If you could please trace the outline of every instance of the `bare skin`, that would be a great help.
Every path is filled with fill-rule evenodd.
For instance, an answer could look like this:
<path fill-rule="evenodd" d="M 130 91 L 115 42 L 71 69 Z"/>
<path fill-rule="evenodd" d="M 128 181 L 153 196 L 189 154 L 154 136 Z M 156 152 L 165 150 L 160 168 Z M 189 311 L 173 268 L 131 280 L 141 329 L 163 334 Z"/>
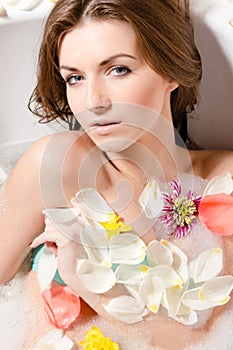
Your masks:
<path fill-rule="evenodd" d="M 43 241 L 47 241 L 58 246 L 58 250 L 60 273 L 65 282 L 71 286 L 99 315 L 101 323 L 101 317 L 107 318 L 112 326 L 116 328 L 116 332 L 123 335 L 127 340 L 129 344 L 135 341 L 146 349 L 150 350 L 156 346 L 165 349 L 181 349 L 190 344 L 190 338 L 194 343 L 211 330 L 212 318 L 208 321 L 205 328 L 193 330 L 166 318 L 162 315 L 149 315 L 144 323 L 133 325 L 126 325 L 112 319 L 111 320 L 100 305 L 111 298 L 112 292 L 102 296 L 94 295 L 83 288 L 73 272 L 75 259 L 78 255 L 77 244 L 73 247 L 69 240 L 63 237 L 61 241 L 57 241 L 51 236 L 40 236 L 36 242 L 37 244 Z M 223 151 L 219 152 L 213 151 L 191 151 L 190 154 L 194 163 L 194 170 L 198 169 L 195 174 L 209 179 L 219 174 L 229 171 L 229 165 L 233 164 L 232 160 L 233 156 L 231 152 Z M 84 149 L 89 150 L 93 146 L 91 140 L 88 145 L 84 136 L 73 144 L 68 154 L 63 167 L 63 189 L 67 200 L 71 198 L 77 191 L 77 173 L 78 169 L 77 164 L 80 164 L 85 154 Z M 99 173 L 102 180 L 101 183 L 105 185 L 97 187 L 106 200 L 112 201 L 114 196 L 115 188 L 109 184 L 109 179 L 116 178 L 123 178 L 125 177 L 108 162 Z M 12 250 L 12 254 L 6 254 L 3 261 L 7 269 L 10 277 L 16 272 L 12 268 L 9 272 L 9 267 L 20 265 L 24 257 L 19 255 L 20 247 L 20 240 L 15 237 L 16 244 L 7 248 Z M 232 237 L 224 237 L 224 245 L 226 249 L 224 253 L 226 259 L 225 263 L 224 274 L 233 274 L 233 268 L 230 258 L 233 245 Z M 16 185 L 16 189 L 20 194 L 15 204 L 19 209 L 25 201 L 25 198 L 31 194 L 23 192 Z M 94 316 L 85 306 L 78 328 L 85 327 L 85 320 Z M 29 229 L 28 239 L 26 243 L 25 255 L 28 250 L 29 245 L 36 236 L 32 236 L 32 231 L 35 235 L 35 227 L 33 224 Z M 25 156 L 31 165 L 35 162 L 35 153 L 30 149 Z M 233 306 L 230 303 L 226 306 L 216 308 L 215 317 Z M 134 211 L 138 209 L 133 200 L 132 209 L 128 217 L 129 221 L 125 214 L 125 222 L 128 223 L 132 218 Z M 43 150 L 49 138 L 44 138 L 35 146 L 38 153 L 38 146 Z M 17 167 L 18 171 L 18 176 L 23 176 L 22 168 L 25 160 L 21 160 Z M 14 220 L 9 220 L 6 228 L 14 230 Z M 61 203 L 59 197 L 57 202 L 51 203 L 56 207 L 67 205 L 67 203 Z M 44 207 L 40 196 L 35 201 L 40 209 Z M 30 274 L 30 283 L 37 284 L 34 272 Z M 136 339 L 136 335 L 142 332 L 148 335 L 145 337 Z M 42 216 L 41 222 L 39 219 L 39 226 L 43 232 L 44 221 Z M 9 180 L 8 184 L 12 186 L 15 180 L 13 175 Z M 137 196 L 141 190 L 141 184 L 138 184 L 139 190 L 135 191 Z M 144 237 L 148 242 L 150 239 L 150 233 Z M 217 160 L 219 165 L 219 170 L 215 168 Z M 95 314 L 95 324 L 99 323 Z M 102 159 L 102 152 L 99 152 L 100 159 Z M 169 331 L 169 339 L 165 336 Z M 72 264 L 67 266 L 67 260 Z M 36 188 L 33 188 L 33 193 L 35 193 Z M 154 332 L 149 332 L 152 327 Z M 32 222 L 28 219 L 28 225 Z M 1 258 L 4 254 L 4 249 L 1 255 Z M 40 333 L 43 333 L 43 325 Z M 224 159 L 221 163 L 218 160 Z M 56 138 L 61 137 L 57 134 Z M 74 259 L 71 258 L 73 253 Z M 152 234 L 154 239 L 154 231 Z"/>
<path fill-rule="evenodd" d="M 170 94 L 177 87 L 177 83 L 163 78 L 149 67 L 143 59 L 136 44 L 136 39 L 131 27 L 127 23 L 87 21 L 76 27 L 65 36 L 61 46 L 60 57 L 60 66 L 61 74 L 67 85 L 67 96 L 71 109 L 75 114 L 86 108 L 91 114 L 90 120 L 84 118 L 79 121 L 88 132 L 82 135 L 75 132 L 71 132 L 44 137 L 33 145 L 19 161 L 7 182 L 5 190 L 5 215 L 0 218 L 0 283 L 7 283 L 17 272 L 30 249 L 41 243 L 46 242 L 57 250 L 60 274 L 64 281 L 85 300 L 88 305 L 113 325 L 119 333 L 128 339 L 128 344 L 138 343 L 146 350 L 152 350 L 156 347 L 168 350 L 183 349 L 190 341 L 195 342 L 211 328 L 212 318 L 202 330 L 193 330 L 166 318 L 162 315 L 148 316 L 145 322 L 128 326 L 109 318 L 101 305 L 109 300 L 113 294 L 122 292 L 117 289 L 103 295 L 94 295 L 86 290 L 78 280 L 74 271 L 76 258 L 82 253 L 82 247 L 70 241 L 57 231 L 43 233 L 45 226 L 42 212 L 44 208 L 69 207 L 71 199 L 79 189 L 90 186 L 95 187 L 98 191 L 127 224 L 132 223 L 141 210 L 138 201 L 139 196 L 146 183 L 151 176 L 168 182 L 180 173 L 190 173 L 208 179 L 229 171 L 233 176 L 233 151 L 188 151 L 180 148 L 175 143 L 172 131 L 172 116 L 170 108 Z M 154 120 L 139 119 L 136 127 L 126 125 L 129 121 L 126 113 L 116 117 L 121 118 L 119 128 L 112 132 L 98 132 L 98 126 L 92 129 L 91 122 L 105 118 L 115 102 L 133 103 L 158 112 L 158 124 L 148 123 Z M 224 238 L 225 273 L 232 274 L 233 270 L 231 259 L 232 237 Z M 118 199 L 125 191 L 118 191 L 118 186 L 123 182 L 131 186 L 130 201 L 127 207 L 123 207 Z M 146 243 L 157 237 L 151 227 L 142 235 Z M 220 307 L 214 316 L 232 306 L 229 304 L 225 307 Z M 111 161 L 104 157 L 102 150 L 106 152 Z M 144 332 L 148 337 L 139 337 Z M 146 161 L 141 165 L 141 159 Z M 146 149 L 146 153 L 139 153 Z M 144 133 L 140 134 L 143 127 Z M 108 142 L 103 144 L 103 139 Z"/>

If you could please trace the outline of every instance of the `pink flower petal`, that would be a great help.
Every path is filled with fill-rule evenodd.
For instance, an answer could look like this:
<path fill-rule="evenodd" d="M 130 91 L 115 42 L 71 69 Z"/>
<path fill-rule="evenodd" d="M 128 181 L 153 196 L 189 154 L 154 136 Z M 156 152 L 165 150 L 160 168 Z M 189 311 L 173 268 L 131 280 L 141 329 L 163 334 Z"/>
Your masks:
<path fill-rule="evenodd" d="M 55 327 L 61 329 L 67 329 L 76 319 L 79 315 L 80 311 L 80 300 L 78 296 L 72 292 L 68 286 L 56 286 L 42 292 L 42 296 L 44 304 L 45 314 L 48 321 L 51 324 Z"/>
<path fill-rule="evenodd" d="M 224 193 L 219 194 L 208 195 L 203 198 L 198 209 L 200 218 L 202 220 L 209 230 L 219 235 L 233 235 L 233 197 Z"/>

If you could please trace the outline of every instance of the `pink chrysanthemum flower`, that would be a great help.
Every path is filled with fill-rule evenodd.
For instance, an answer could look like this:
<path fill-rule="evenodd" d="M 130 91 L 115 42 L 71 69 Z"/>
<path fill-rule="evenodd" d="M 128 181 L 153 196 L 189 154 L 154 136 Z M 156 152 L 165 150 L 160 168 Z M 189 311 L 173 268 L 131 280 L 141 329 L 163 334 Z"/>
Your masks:
<path fill-rule="evenodd" d="M 171 231 L 170 235 L 172 235 L 178 238 L 185 236 L 189 233 L 193 225 L 194 221 L 198 215 L 198 208 L 202 197 L 199 196 L 195 198 L 191 190 L 185 196 L 181 194 L 181 185 L 174 179 L 170 184 L 173 189 L 173 195 L 166 193 L 162 193 L 162 196 L 165 202 L 165 204 L 160 215 L 161 222 L 165 223 L 167 227 Z"/>

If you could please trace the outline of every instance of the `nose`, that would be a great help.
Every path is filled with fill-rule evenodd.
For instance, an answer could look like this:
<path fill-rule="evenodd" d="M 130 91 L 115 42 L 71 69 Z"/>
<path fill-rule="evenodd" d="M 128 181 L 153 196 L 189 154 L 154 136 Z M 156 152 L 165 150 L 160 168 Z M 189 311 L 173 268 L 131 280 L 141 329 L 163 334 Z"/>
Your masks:
<path fill-rule="evenodd" d="M 97 114 L 102 114 L 111 108 L 111 100 L 109 95 L 110 95 L 105 83 L 99 80 L 94 79 L 90 79 L 87 85 L 86 107 L 88 110 Z"/>

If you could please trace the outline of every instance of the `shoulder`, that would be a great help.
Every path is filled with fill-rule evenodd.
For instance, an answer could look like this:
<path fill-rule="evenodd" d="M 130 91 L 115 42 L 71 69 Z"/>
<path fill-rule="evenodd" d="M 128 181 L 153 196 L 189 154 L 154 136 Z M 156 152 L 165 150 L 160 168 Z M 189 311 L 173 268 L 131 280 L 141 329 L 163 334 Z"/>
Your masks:
<path fill-rule="evenodd" d="M 23 155 L 20 159 L 19 163 L 26 163 L 30 162 L 40 166 L 42 162 L 50 161 L 51 166 L 53 162 L 59 159 L 63 159 L 71 154 L 73 155 L 75 154 L 80 156 L 93 146 L 93 145 L 89 138 L 84 134 L 79 131 L 66 131 L 59 133 L 51 134 L 44 136 L 33 143 Z"/>
<path fill-rule="evenodd" d="M 87 136 L 83 137 L 80 132 L 74 132 L 70 131 L 61 133 L 45 136 L 33 143 L 19 159 L 7 180 L 5 188 L 8 201 L 13 208 L 17 204 L 18 207 L 29 206 L 29 202 L 31 207 L 38 208 L 37 212 L 41 211 L 46 198 L 46 205 L 52 206 L 59 206 L 64 204 L 63 186 L 63 177 L 67 183 L 71 184 L 77 182 L 77 170 L 86 149 L 92 145 L 88 145 Z M 75 190 L 73 185 L 70 190 Z M 69 180 L 72 178 L 73 182 Z"/>
<path fill-rule="evenodd" d="M 87 136 L 82 134 L 79 132 L 69 131 L 65 132 L 49 135 L 43 137 L 34 142 L 20 158 L 16 164 L 8 180 L 8 187 L 12 187 L 14 183 L 16 188 L 21 181 L 28 189 L 40 188 L 42 184 L 46 182 L 51 188 L 56 186 L 61 180 L 62 174 L 67 174 L 68 177 L 73 172 L 74 174 L 89 148 L 90 150 L 93 146 L 93 145 Z"/>
<path fill-rule="evenodd" d="M 204 178 L 209 179 L 215 176 L 229 172 L 233 175 L 233 151 L 229 150 L 200 150 L 196 151 L 191 151 L 190 153 L 192 158 L 193 168 L 194 173 L 199 176 Z"/>

